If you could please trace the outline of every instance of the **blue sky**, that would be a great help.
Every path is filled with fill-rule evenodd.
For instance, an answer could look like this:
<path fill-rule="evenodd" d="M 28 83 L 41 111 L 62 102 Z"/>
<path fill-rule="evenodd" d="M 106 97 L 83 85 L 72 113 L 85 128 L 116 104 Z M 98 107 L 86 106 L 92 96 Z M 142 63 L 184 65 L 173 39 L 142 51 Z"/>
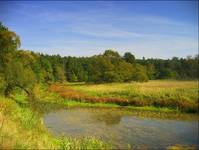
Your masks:
<path fill-rule="evenodd" d="M 72 1 L 51 1 L 41 2 L 37 1 L 33 2 L 29 1 L 24 2 L 22 1 L 15 2 L 11 1 L 0 1 L 0 20 L 7 26 L 21 37 L 22 44 L 21 49 L 32 50 L 38 52 L 53 54 L 59 54 L 63 56 L 90 56 L 101 53 L 107 49 L 112 49 L 117 50 L 122 56 L 125 51 L 130 51 L 138 58 L 146 57 L 147 58 L 171 58 L 172 56 L 185 57 L 188 55 L 194 55 L 198 53 L 198 1 L 122 1 Z"/>

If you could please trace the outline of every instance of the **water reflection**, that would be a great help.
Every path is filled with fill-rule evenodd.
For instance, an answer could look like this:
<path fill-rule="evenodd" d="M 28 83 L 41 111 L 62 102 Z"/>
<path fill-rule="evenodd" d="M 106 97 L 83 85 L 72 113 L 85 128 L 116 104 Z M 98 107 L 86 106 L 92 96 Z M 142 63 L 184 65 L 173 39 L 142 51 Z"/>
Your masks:
<path fill-rule="evenodd" d="M 153 112 L 148 112 L 130 111 L 122 109 L 93 108 L 72 108 L 70 109 L 64 109 L 54 112 L 46 114 L 44 118 L 44 121 L 47 127 L 57 136 L 63 134 L 74 137 L 93 136 L 106 141 L 113 143 L 115 148 L 127 148 L 128 143 L 134 148 L 144 147 L 160 149 L 164 148 L 170 145 L 178 144 L 197 145 L 198 137 L 198 121 L 196 115 L 165 114 L 159 114 L 159 119 L 157 113 L 155 117 L 148 117 L 153 116 Z"/>
<path fill-rule="evenodd" d="M 110 125 L 119 124 L 121 120 L 122 115 L 112 112 L 103 111 L 103 109 L 100 114 L 98 113 L 94 113 L 96 112 L 91 113 L 90 116 L 94 121 L 99 122 L 103 122 L 107 125 Z"/>

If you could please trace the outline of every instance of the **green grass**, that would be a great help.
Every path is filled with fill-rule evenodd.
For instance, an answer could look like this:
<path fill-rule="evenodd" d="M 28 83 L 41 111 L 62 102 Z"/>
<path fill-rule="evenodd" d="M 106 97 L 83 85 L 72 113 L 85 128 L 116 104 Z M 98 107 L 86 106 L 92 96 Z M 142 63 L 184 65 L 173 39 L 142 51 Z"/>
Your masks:
<path fill-rule="evenodd" d="M 64 85 L 76 91 L 97 98 L 113 98 L 111 99 L 117 98 L 124 99 L 128 100 L 128 104 L 124 104 L 126 105 L 141 106 L 149 106 L 156 107 L 160 108 L 160 107 L 179 110 L 185 112 L 198 112 L 198 91 L 199 93 L 198 86 L 198 81 L 184 81 L 164 80 L 161 80 L 157 81 L 151 81 L 144 83 L 133 82 L 131 83 L 121 83 L 99 84 L 68 84 Z"/>
<path fill-rule="evenodd" d="M 21 101 L 25 102 L 24 95 L 16 95 L 16 100 L 6 98 L 0 95 L 0 149 L 73 149 L 110 149 L 111 145 L 103 142 L 92 137 L 79 138 L 61 137 L 55 137 L 48 132 L 43 123 L 42 116 L 40 112 L 32 108 L 36 107 L 30 103 L 26 102 L 25 105 L 21 105 Z M 39 89 L 43 89 L 39 92 L 37 88 L 38 93 L 37 98 L 41 104 L 49 102 L 51 104 L 61 104 L 63 99 L 56 95 L 52 93 L 50 94 L 45 91 L 44 92 L 44 87 L 39 87 Z M 41 107 L 37 109 L 44 109 L 44 107 Z M 44 105 L 48 107 L 53 105 Z M 39 97 L 44 99 L 38 99 Z M 58 98 L 60 99 L 55 99 Z M 38 106 L 40 105 L 35 105 Z"/>
<path fill-rule="evenodd" d="M 64 105 L 68 106 L 69 107 L 97 107 L 112 108 L 121 108 L 133 110 L 138 110 L 149 111 L 168 112 L 172 112 L 179 113 L 181 112 L 175 109 L 166 108 L 165 106 L 165 108 L 150 106 L 137 107 L 135 106 L 121 106 L 116 104 L 110 103 L 96 103 L 80 102 L 72 100 L 65 100 Z"/>

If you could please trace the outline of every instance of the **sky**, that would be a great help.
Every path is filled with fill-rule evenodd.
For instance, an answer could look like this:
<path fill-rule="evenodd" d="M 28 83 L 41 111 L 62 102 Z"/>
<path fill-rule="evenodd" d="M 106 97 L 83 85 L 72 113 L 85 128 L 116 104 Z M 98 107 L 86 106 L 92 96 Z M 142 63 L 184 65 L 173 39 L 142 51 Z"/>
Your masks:
<path fill-rule="evenodd" d="M 174 56 L 181 57 L 198 54 L 198 1 L 42 1 L 44 2 L 38 1 L 0 1 L 0 21 L 11 30 L 16 32 L 20 36 L 22 45 L 20 49 L 30 50 L 43 53 L 52 54 L 58 54 L 62 56 L 91 56 L 97 54 L 102 54 L 107 49 L 117 50 L 122 56 L 126 51 L 133 53 L 138 58 L 161 58 L 166 59 Z"/>

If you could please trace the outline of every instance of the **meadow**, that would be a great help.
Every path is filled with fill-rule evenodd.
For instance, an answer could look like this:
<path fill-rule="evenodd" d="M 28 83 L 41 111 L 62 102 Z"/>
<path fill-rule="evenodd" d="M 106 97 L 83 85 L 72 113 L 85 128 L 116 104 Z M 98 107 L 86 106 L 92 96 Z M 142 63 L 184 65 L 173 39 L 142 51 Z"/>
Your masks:
<path fill-rule="evenodd" d="M 122 106 L 137 106 L 147 108 L 145 107 L 158 108 L 166 108 L 175 110 L 183 112 L 194 113 L 198 112 L 198 81 L 185 81 L 163 80 L 156 80 L 142 83 L 138 82 L 124 83 L 117 83 L 95 84 L 73 83 L 58 84 L 54 84 L 49 87 L 51 91 L 59 93 L 62 97 L 82 102 L 101 103 L 109 103 L 116 104 Z"/>

